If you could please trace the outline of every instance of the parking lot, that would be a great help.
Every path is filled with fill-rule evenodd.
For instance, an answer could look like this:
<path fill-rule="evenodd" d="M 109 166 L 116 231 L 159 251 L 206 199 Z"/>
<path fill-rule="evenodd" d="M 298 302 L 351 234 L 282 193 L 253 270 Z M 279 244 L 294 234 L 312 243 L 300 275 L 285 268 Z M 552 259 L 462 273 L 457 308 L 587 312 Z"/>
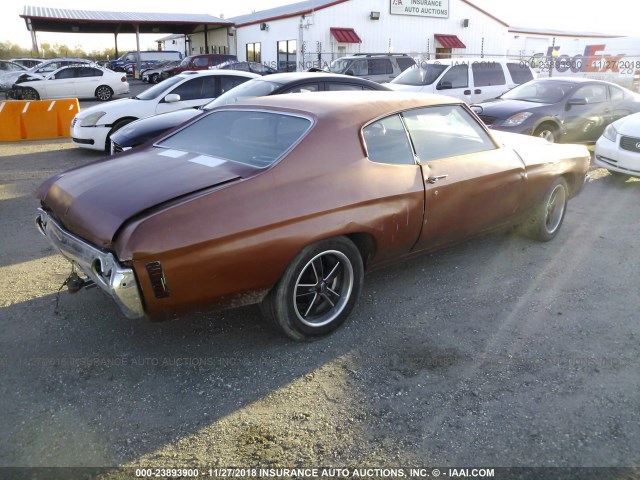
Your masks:
<path fill-rule="evenodd" d="M 0 370 L 0 466 L 99 466 L 136 465 L 177 467 L 232 466 L 488 466 L 628 466 L 640 464 L 640 403 L 637 384 L 640 353 L 638 235 L 640 231 L 640 180 L 618 180 L 599 168 L 592 171 L 592 180 L 580 197 L 571 201 L 562 231 L 554 241 L 542 245 L 508 232 L 497 233 L 368 275 L 359 305 L 342 330 L 311 344 L 292 343 L 264 324 L 256 306 L 215 313 L 201 311 L 166 324 L 126 319 L 103 293 L 96 288 L 73 295 L 59 291 L 70 267 L 35 229 L 33 222 L 37 202 L 31 193 L 50 174 L 100 158 L 98 153 L 79 150 L 66 140 L 0 144 L 0 319 L 3 328 Z"/>

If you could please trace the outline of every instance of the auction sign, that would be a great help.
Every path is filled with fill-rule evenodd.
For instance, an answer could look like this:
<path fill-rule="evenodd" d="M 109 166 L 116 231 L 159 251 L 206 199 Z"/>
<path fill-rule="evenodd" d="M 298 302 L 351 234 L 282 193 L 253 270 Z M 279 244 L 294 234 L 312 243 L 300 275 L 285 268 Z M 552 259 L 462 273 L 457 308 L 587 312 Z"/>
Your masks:
<path fill-rule="evenodd" d="M 390 13 L 397 15 L 404 15 L 428 17 L 449 18 L 449 0 L 390 0 Z"/>

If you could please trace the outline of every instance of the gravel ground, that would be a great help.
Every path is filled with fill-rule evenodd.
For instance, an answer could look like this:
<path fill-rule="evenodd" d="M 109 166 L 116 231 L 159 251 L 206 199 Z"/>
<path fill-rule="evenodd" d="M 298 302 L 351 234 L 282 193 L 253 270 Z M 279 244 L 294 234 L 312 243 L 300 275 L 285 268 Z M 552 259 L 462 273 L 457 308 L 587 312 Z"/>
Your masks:
<path fill-rule="evenodd" d="M 255 307 L 219 312 L 198 312 L 166 324 L 124 319 L 110 300 L 96 288 L 73 295 L 57 293 L 70 268 L 53 250 L 32 225 L 37 202 L 31 194 L 40 182 L 55 172 L 99 158 L 62 141 L 0 144 L 0 432 L 0 466 L 212 466 L 309 467 L 407 466 L 496 467 L 535 466 L 628 467 L 640 465 L 639 319 L 640 251 L 640 180 L 616 180 L 604 170 L 594 170 L 590 186 L 570 204 L 562 231 L 553 242 L 541 244 L 507 233 L 494 234 L 368 275 L 360 302 L 348 323 L 332 336 L 310 344 L 292 343 L 267 326 Z"/>

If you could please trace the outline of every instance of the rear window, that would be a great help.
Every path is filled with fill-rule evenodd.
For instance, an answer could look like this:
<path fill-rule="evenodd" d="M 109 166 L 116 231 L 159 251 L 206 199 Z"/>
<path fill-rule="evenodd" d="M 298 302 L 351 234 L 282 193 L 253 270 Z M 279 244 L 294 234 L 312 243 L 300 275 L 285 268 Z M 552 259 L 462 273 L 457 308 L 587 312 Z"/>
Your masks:
<path fill-rule="evenodd" d="M 533 79 L 532 73 L 528 65 L 523 65 L 520 63 L 507 63 L 507 67 L 512 79 L 514 83 L 519 84 L 525 83 Z"/>
<path fill-rule="evenodd" d="M 260 168 L 268 167 L 275 162 L 296 143 L 301 139 L 312 123 L 309 119 L 287 114 L 245 110 L 238 111 L 219 111 L 208 114 L 156 145 L 160 147 L 190 152 L 208 156 L 223 160 L 228 160 Z"/>
<path fill-rule="evenodd" d="M 399 67 L 401 71 L 403 71 L 411 67 L 416 65 L 416 63 L 414 59 L 409 57 L 399 57 L 395 60 L 397 60 L 398 67 Z"/>

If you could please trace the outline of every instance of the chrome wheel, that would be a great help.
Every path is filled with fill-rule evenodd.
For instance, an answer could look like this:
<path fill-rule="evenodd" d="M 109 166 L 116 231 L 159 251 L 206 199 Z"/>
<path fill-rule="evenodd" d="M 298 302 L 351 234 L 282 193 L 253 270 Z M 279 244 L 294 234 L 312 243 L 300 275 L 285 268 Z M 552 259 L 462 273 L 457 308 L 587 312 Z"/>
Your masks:
<path fill-rule="evenodd" d="M 40 98 L 38 93 L 35 89 L 28 87 L 30 88 L 24 88 L 21 93 L 21 96 L 23 100 L 39 100 Z"/>
<path fill-rule="evenodd" d="M 560 226 L 563 218 L 566 205 L 566 191 L 563 184 L 557 184 L 552 191 L 547 203 L 545 221 L 545 229 L 549 235 L 553 235 Z"/>
<path fill-rule="evenodd" d="M 328 324 L 337 318 L 344 309 L 348 302 L 353 288 L 354 276 L 353 268 L 347 256 L 342 252 L 335 250 L 330 250 L 318 254 L 309 261 L 303 268 L 295 283 L 294 292 L 294 310 L 299 320 L 304 324 L 311 327 L 320 327 Z"/>
<path fill-rule="evenodd" d="M 113 95 L 113 92 L 110 87 L 106 86 L 100 86 L 96 89 L 95 96 L 101 101 L 106 101 L 110 100 Z"/>
<path fill-rule="evenodd" d="M 554 143 L 557 135 L 554 127 L 546 125 L 540 127 L 535 130 L 534 135 L 535 136 L 542 138 L 550 142 L 550 143 Z"/>

